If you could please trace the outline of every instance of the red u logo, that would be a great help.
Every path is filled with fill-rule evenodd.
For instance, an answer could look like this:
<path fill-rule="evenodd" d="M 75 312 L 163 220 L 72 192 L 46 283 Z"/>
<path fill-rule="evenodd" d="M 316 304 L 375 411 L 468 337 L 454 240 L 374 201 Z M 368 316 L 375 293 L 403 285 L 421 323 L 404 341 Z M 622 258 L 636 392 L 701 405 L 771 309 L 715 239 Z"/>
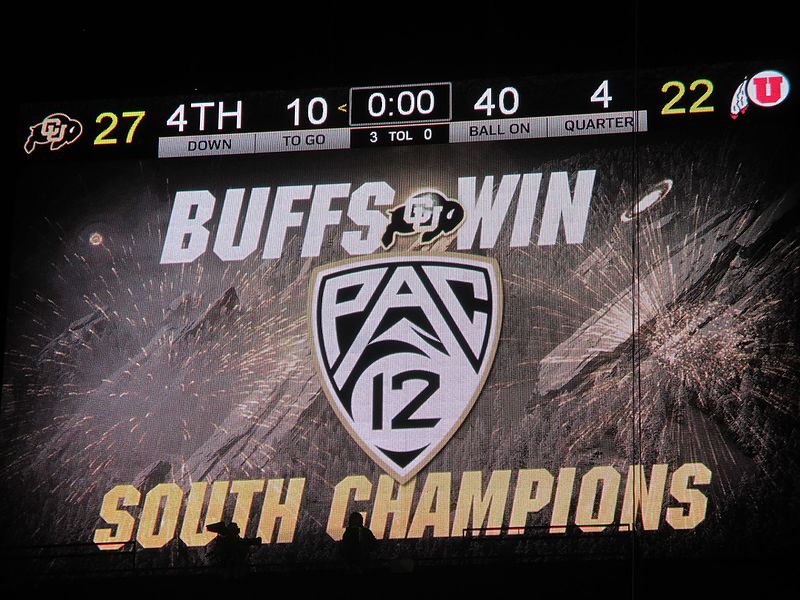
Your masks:
<path fill-rule="evenodd" d="M 781 87 L 783 80 L 783 76 L 770 76 L 768 77 L 762 77 L 754 78 L 753 82 L 755 90 L 755 96 L 754 101 L 760 104 L 774 104 L 781 100 Z"/>

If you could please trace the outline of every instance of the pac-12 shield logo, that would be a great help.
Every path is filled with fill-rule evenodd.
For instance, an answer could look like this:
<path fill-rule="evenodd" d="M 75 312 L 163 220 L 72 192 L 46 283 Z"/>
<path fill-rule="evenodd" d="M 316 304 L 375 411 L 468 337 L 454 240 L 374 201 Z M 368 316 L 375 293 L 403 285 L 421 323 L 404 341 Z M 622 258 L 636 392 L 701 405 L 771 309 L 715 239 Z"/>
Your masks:
<path fill-rule="evenodd" d="M 502 321 L 502 290 L 498 262 L 489 258 L 455 254 L 441 255 L 418 254 L 351 261 L 319 267 L 312 276 L 309 295 L 310 333 L 312 349 L 326 395 L 334 411 L 361 448 L 387 472 L 402 484 L 409 480 L 441 450 L 468 415 L 482 389 L 495 356 Z"/>

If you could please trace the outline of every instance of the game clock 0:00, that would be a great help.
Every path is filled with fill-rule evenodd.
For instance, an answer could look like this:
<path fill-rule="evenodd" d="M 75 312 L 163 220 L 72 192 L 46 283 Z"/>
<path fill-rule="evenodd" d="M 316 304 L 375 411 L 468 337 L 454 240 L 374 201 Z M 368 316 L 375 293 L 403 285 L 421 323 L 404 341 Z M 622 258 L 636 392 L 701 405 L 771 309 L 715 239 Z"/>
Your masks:
<path fill-rule="evenodd" d="M 350 92 L 350 111 L 351 125 L 400 124 L 400 123 L 445 121 L 451 119 L 451 83 L 431 83 L 404 85 L 352 88 Z"/>

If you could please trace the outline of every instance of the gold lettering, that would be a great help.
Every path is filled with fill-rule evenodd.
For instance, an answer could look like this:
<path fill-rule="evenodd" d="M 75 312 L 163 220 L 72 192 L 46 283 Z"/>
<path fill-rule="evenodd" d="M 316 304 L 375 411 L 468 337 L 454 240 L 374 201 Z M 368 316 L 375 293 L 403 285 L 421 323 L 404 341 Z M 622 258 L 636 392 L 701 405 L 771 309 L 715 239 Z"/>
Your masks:
<path fill-rule="evenodd" d="M 94 541 L 101 550 L 117 550 L 122 548 L 125 543 L 131 541 L 136 520 L 129 512 L 119 508 L 120 502 L 125 506 L 138 506 L 141 496 L 139 491 L 132 485 L 117 485 L 107 492 L 104 497 L 101 506 L 100 515 L 106 523 L 116 526 L 116 532 L 110 528 L 98 528 L 94 534 Z"/>
<path fill-rule="evenodd" d="M 280 517 L 280 525 L 277 535 L 276 543 L 289 543 L 293 541 L 304 491 L 306 478 L 291 478 L 288 483 L 285 500 L 283 503 L 280 502 L 284 479 L 280 479 L 270 479 L 267 484 L 264 500 L 258 526 L 258 536 L 262 538 L 262 543 L 271 543 L 277 520 Z"/>
<path fill-rule="evenodd" d="M 675 529 L 691 529 L 695 527 L 705 519 L 707 510 L 708 498 L 699 490 L 689 487 L 690 483 L 697 485 L 708 485 L 711 481 L 712 473 L 703 463 L 687 463 L 678 468 L 673 474 L 670 486 L 670 493 L 674 499 L 683 504 L 688 504 L 688 507 L 671 507 L 666 510 L 666 521 Z"/>
<path fill-rule="evenodd" d="M 583 476 L 576 508 L 575 522 L 584 532 L 600 532 L 613 522 L 615 514 L 621 477 L 618 471 L 610 466 L 599 466 L 593 468 Z M 597 496 L 600 492 L 599 507 L 595 518 L 593 509 L 598 502 Z"/>
<path fill-rule="evenodd" d="M 553 489 L 554 477 L 547 469 L 538 469 L 521 469 L 518 473 L 514 498 L 509 523 L 509 534 L 521 534 L 526 526 L 528 515 L 542 510 L 550 501 Z M 537 491 L 532 495 L 534 483 Z"/>
<path fill-rule="evenodd" d="M 258 480 L 236 480 L 231 483 L 230 494 L 237 494 L 232 520 L 236 523 L 240 530 L 242 537 L 246 537 L 251 514 L 254 495 L 263 491 L 265 480 L 262 479 Z"/>
<path fill-rule="evenodd" d="M 551 522 L 550 533 L 565 533 L 569 515 L 576 471 L 574 467 L 560 468 L 558 477 L 551 518 Z"/>
<path fill-rule="evenodd" d="M 425 530 L 429 527 L 433 527 L 433 537 L 448 537 L 450 530 L 451 472 L 431 473 L 426 478 L 407 537 L 411 539 L 423 537 Z"/>
<path fill-rule="evenodd" d="M 335 540 L 340 540 L 344 532 L 351 492 L 355 492 L 353 498 L 354 501 L 362 501 L 369 500 L 372 490 L 372 484 L 365 476 L 361 475 L 346 477 L 335 486 L 326 532 Z M 366 513 L 362 512 L 362 516 L 366 520 Z"/>
<path fill-rule="evenodd" d="M 622 510 L 620 518 L 620 531 L 628 531 L 633 530 L 637 509 L 641 508 L 641 517 L 643 530 L 657 530 L 659 526 L 668 470 L 668 464 L 657 464 L 652 466 L 649 487 L 646 480 L 644 466 L 640 465 L 631 465 L 628 470 Z"/>
<path fill-rule="evenodd" d="M 383 539 L 389 515 L 392 515 L 391 527 L 388 538 L 395 539 L 401 539 L 405 538 L 411 511 L 411 506 L 416 480 L 414 479 L 402 485 L 398 485 L 397 494 L 393 497 L 395 483 L 392 478 L 384 474 L 379 479 L 370 523 L 370 527 L 377 539 Z"/>
<path fill-rule="evenodd" d="M 143 548 L 159 548 L 164 546 L 174 537 L 183 497 L 183 490 L 175 483 L 160 483 L 147 493 L 141 515 L 137 535 L 137 539 Z M 163 513 L 161 507 L 163 501 Z"/>
<path fill-rule="evenodd" d="M 198 547 L 207 545 L 217 534 L 206 531 L 205 526 L 222 520 L 223 513 L 229 485 L 229 481 L 216 481 L 212 484 L 210 497 L 203 526 L 199 526 L 205 500 L 208 483 L 204 481 L 192 483 L 188 497 L 180 533 L 180 538 L 187 546 Z"/>
<path fill-rule="evenodd" d="M 472 514 L 472 528 L 482 528 L 485 522 L 487 530 L 485 535 L 499 535 L 507 500 L 511 476 L 511 470 L 499 470 L 493 472 L 487 485 L 486 495 L 482 495 L 482 471 L 471 471 L 463 473 L 456 507 L 452 532 L 453 536 L 461 535 L 464 530 L 470 527 L 470 514 Z"/>

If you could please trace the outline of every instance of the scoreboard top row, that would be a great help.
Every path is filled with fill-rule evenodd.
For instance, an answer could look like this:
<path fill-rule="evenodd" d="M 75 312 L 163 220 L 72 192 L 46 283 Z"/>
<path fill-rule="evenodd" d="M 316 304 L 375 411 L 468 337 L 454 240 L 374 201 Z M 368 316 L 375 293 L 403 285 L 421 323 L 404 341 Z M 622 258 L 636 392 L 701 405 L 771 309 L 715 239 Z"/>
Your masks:
<path fill-rule="evenodd" d="M 490 141 L 651 131 L 678 126 L 731 123 L 749 112 L 778 115 L 792 114 L 791 81 L 796 79 L 793 64 L 699 67 L 677 71 L 661 70 L 638 76 L 627 72 L 505 79 L 501 78 L 323 89 L 175 97 L 99 100 L 28 105 L 22 108 L 19 129 L 24 156 L 30 158 L 86 155 L 116 157 L 128 155 L 169 157 L 295 150 L 316 150 L 408 144 Z M 783 111 L 763 111 L 780 106 Z"/>

